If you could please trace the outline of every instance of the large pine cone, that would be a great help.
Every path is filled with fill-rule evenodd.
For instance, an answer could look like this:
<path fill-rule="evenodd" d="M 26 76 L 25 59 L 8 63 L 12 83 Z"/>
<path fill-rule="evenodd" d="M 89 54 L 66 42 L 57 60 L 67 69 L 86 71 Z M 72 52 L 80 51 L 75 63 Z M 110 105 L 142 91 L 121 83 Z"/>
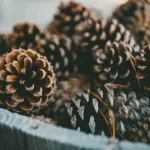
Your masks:
<path fill-rule="evenodd" d="M 141 87 L 143 88 L 143 87 L 147 89 L 148 90 L 150 90 L 150 45 L 149 45 L 145 47 L 141 50 L 141 51 L 140 55 L 136 56 L 136 64 L 137 72 L 137 76 L 136 76 L 138 80 Z"/>
<path fill-rule="evenodd" d="M 105 134 L 108 136 L 111 136 L 111 130 L 109 114 L 110 112 L 106 105 L 105 105 L 93 95 L 90 91 L 91 90 L 83 90 L 85 91 L 76 94 L 70 101 L 70 102 L 65 104 L 66 109 L 67 110 L 62 112 L 61 115 L 60 120 L 58 120 L 58 124 L 62 125 L 62 126 L 77 130 L 86 132 L 87 133 L 91 133 L 100 135 Z"/>
<path fill-rule="evenodd" d="M 98 84 L 102 85 L 106 83 L 111 83 L 127 85 L 131 85 L 132 82 L 136 80 L 135 76 L 135 72 L 133 64 L 134 60 L 132 58 L 132 48 L 127 44 L 123 42 L 119 42 L 119 43 L 114 42 L 113 44 L 108 43 L 106 44 L 104 49 L 98 49 L 93 52 L 94 56 L 93 72 L 93 76 L 95 80 L 95 83 Z"/>
<path fill-rule="evenodd" d="M 89 51 L 94 50 L 98 48 L 104 48 L 107 42 L 116 42 L 123 41 L 133 48 L 133 51 L 138 52 L 140 48 L 139 47 L 136 43 L 134 39 L 128 30 L 120 23 L 116 20 L 115 19 L 109 20 L 98 20 L 96 21 L 92 19 L 89 19 L 82 23 L 76 28 L 77 30 L 77 34 L 78 35 L 74 36 L 74 40 L 86 50 L 84 51 L 91 50 Z"/>
<path fill-rule="evenodd" d="M 63 117 L 59 120 L 59 124 L 76 130 L 80 130 L 89 133 L 97 134 L 101 134 L 104 132 L 107 136 L 114 135 L 113 132 L 116 132 L 117 137 L 122 139 L 125 134 L 134 121 L 138 121 L 142 119 L 143 117 L 147 117 L 150 116 L 150 102 L 149 95 L 146 94 L 148 93 L 142 93 L 135 91 L 131 89 L 120 89 L 107 87 L 105 88 L 98 88 L 91 90 L 86 90 L 82 92 L 75 94 L 77 95 L 73 98 L 65 105 L 66 111 L 62 111 L 64 112 L 59 115 Z M 113 131 L 113 127 L 115 124 L 116 130 L 117 131 Z"/>
<path fill-rule="evenodd" d="M 89 69 L 91 66 L 93 62 L 92 61 L 92 52 L 98 49 L 104 49 L 104 48 L 107 42 L 108 43 L 118 42 L 122 41 L 129 45 L 133 50 L 132 55 L 137 55 L 137 53 L 139 53 L 140 48 L 138 44 L 137 45 L 134 39 L 128 30 L 121 24 L 116 20 L 115 19 L 111 20 L 99 20 L 95 21 L 91 19 L 90 19 L 80 24 L 77 28 L 77 33 L 73 38 L 76 43 L 76 45 L 79 45 L 81 49 L 80 48 L 81 54 L 79 55 L 80 57 L 80 70 L 85 73 L 89 73 Z"/>
<path fill-rule="evenodd" d="M 55 75 L 53 71 L 53 68 L 47 60 L 46 58 L 31 50 L 18 49 L 14 49 L 9 53 L 5 56 L 3 58 L 0 63 L 0 98 L 0 103 L 3 107 L 22 113 L 31 113 L 38 110 L 43 106 L 47 105 L 47 104 L 52 96 L 56 87 L 56 79 Z"/>
<path fill-rule="evenodd" d="M 74 73 L 78 71 L 78 62 L 76 46 L 69 38 L 62 36 L 55 35 L 53 34 L 48 34 L 50 35 L 46 37 L 42 40 L 39 40 L 38 44 L 36 48 L 37 52 L 41 54 L 46 56 L 49 61 L 51 62 L 54 67 L 54 71 L 56 74 L 57 78 L 59 78 L 66 77 L 70 75 L 70 73 Z"/>
<path fill-rule="evenodd" d="M 124 4 L 118 7 L 113 14 L 113 17 L 117 19 L 118 19 L 118 21 L 122 23 L 125 27 L 131 31 L 135 37 L 135 38 L 140 45 L 143 46 L 144 46 L 149 43 L 150 39 L 150 26 L 149 28 L 150 20 L 150 1 L 148 0 L 129 0 Z"/>
<path fill-rule="evenodd" d="M 38 42 L 37 39 L 37 37 L 39 41 L 39 37 L 42 33 L 43 34 L 44 31 L 43 31 L 37 26 L 33 24 L 27 23 L 19 23 L 15 25 L 14 24 L 13 31 L 10 37 L 10 41 L 12 46 L 12 48 L 22 48 L 26 49 L 30 48 L 34 49 L 36 46 Z"/>
<path fill-rule="evenodd" d="M 72 36 L 75 32 L 75 27 L 80 23 L 84 21 L 89 18 L 96 18 L 96 14 L 91 10 L 87 8 L 80 4 L 73 1 L 68 2 L 70 3 L 64 3 L 62 2 L 59 7 L 59 12 L 54 16 L 54 20 L 53 21 L 49 26 L 48 28 L 50 32 L 55 34 L 62 33 L 67 35 L 68 36 Z"/>

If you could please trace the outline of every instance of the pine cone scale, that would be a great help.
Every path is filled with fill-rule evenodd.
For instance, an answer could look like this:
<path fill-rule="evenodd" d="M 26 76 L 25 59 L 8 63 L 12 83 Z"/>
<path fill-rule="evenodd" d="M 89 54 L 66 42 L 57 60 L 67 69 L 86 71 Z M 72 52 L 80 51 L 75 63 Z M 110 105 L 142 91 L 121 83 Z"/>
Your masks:
<path fill-rule="evenodd" d="M 6 103 L 9 107 L 16 108 L 18 104 L 18 103 L 12 100 L 7 100 L 6 98 Z"/>

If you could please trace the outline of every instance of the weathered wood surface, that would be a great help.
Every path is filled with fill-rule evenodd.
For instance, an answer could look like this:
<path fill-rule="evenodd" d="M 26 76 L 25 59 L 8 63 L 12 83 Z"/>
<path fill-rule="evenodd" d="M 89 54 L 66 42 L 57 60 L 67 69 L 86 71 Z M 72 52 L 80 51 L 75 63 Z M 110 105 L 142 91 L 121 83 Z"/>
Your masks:
<path fill-rule="evenodd" d="M 138 143 L 122 142 L 104 137 L 89 135 L 76 131 L 74 131 L 50 125 L 45 124 L 31 118 L 30 118 L 13 113 L 3 109 L 0 109 L 0 150 L 150 150 L 150 146 L 143 144 Z"/>

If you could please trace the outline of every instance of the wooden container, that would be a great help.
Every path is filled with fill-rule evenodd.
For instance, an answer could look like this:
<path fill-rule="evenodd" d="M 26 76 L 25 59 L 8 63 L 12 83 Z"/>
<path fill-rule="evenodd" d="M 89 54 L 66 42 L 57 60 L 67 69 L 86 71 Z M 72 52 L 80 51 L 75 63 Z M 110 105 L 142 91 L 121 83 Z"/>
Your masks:
<path fill-rule="evenodd" d="M 38 120 L 34 120 L 34 119 L 13 113 L 3 109 L 0 109 L 0 150 L 150 150 L 150 145 L 148 145 L 140 143 L 133 143 L 125 141 L 120 142 L 117 140 L 99 136 L 95 136 L 90 134 L 87 134 L 76 131 L 54 126 L 39 122 Z"/>
<path fill-rule="evenodd" d="M 50 125 L 45 124 L 33 119 L 13 113 L 3 109 L 0 109 L 0 150 L 150 150 L 150 145 L 139 143 L 133 143 L 125 141 L 121 142 L 115 139 L 111 139 L 104 137 L 96 136 L 89 134 L 89 135 L 84 133 Z M 10 32 L 13 25 L 17 22 L 21 22 L 28 21 L 44 26 L 48 23 L 57 9 L 56 8 L 60 1 L 61 0 L 15 0 L 15 2 L 11 0 L 1 0 L 0 3 L 1 11 L 0 9 L 1 14 L 0 27 L 0 32 Z M 115 5 L 120 3 L 126 0 L 100 0 L 97 2 L 99 0 L 78 0 L 87 5 L 88 6 L 95 7 L 103 12 L 104 16 L 109 16 L 114 8 Z"/>

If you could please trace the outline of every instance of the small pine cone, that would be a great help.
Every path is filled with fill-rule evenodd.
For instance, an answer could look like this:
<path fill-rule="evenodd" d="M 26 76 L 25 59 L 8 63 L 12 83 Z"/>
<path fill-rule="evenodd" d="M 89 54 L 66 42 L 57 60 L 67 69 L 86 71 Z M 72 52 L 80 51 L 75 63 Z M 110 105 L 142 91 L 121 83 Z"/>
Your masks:
<path fill-rule="evenodd" d="M 113 17 L 117 19 L 118 19 L 118 21 L 122 23 L 126 28 L 132 31 L 133 31 L 140 27 L 144 27 L 143 26 L 147 28 L 149 26 L 150 18 L 150 14 L 147 12 L 150 12 L 150 1 L 148 0 L 130 0 L 128 1 L 124 4 L 123 4 L 116 9 L 113 14 Z"/>
<path fill-rule="evenodd" d="M 128 140 L 136 142 L 138 141 L 139 142 L 143 142 L 149 144 L 150 144 L 150 118 L 148 117 L 149 118 L 144 118 L 139 121 L 134 121 L 126 132 L 125 131 L 124 137 Z"/>
<path fill-rule="evenodd" d="M 15 25 L 14 24 L 13 31 L 10 37 L 11 47 L 19 49 L 17 48 L 21 48 L 26 49 L 30 48 L 34 49 L 36 47 L 38 40 L 37 42 L 37 37 L 39 37 L 40 33 L 41 35 L 43 31 L 37 26 L 33 24 L 27 23 L 19 23 Z"/>
<path fill-rule="evenodd" d="M 72 36 L 75 32 L 75 27 L 80 23 L 84 21 L 89 18 L 96 18 L 96 13 L 93 11 L 85 7 L 81 4 L 77 3 L 73 1 L 68 2 L 70 3 L 66 3 L 62 2 L 59 7 L 59 11 L 54 17 L 54 18 L 53 22 L 49 25 L 48 29 L 50 32 L 51 33 L 58 34 L 58 33 L 67 35 L 68 36 Z"/>
<path fill-rule="evenodd" d="M 150 23 L 150 1 L 148 0 L 129 0 L 124 4 L 118 7 L 113 14 L 113 17 L 117 19 L 121 23 L 128 29 L 131 31 L 138 43 L 142 46 L 144 46 L 149 43 L 150 44 L 149 40 L 150 38 L 150 33 L 149 35 L 150 29 L 149 25 Z"/>
<path fill-rule="evenodd" d="M 40 120 L 38 121 L 43 122 L 47 124 L 55 125 L 56 124 L 55 121 L 54 121 L 51 119 L 47 118 L 43 116 L 33 116 L 32 118 L 36 120 Z"/>
<path fill-rule="evenodd" d="M 140 47 L 137 45 L 134 39 L 131 35 L 129 31 L 120 23 L 116 20 L 115 19 L 109 20 L 98 20 L 96 21 L 92 19 L 89 19 L 82 23 L 76 28 L 77 32 L 78 33 L 74 36 L 74 40 L 75 40 L 77 44 L 82 45 L 80 46 L 86 50 L 84 51 L 91 50 L 89 51 L 94 50 L 100 48 L 104 48 L 106 44 L 108 41 L 112 43 L 112 42 L 116 42 L 123 41 L 133 48 L 134 53 L 140 52 L 139 51 Z"/>
<path fill-rule="evenodd" d="M 150 57 L 150 45 L 149 45 L 145 47 L 141 50 L 141 51 L 140 55 L 136 56 L 136 63 L 137 73 L 137 77 L 136 75 L 138 82 L 139 80 L 139 84 L 143 89 L 143 87 L 148 90 L 150 90 L 150 70 L 149 72 L 150 66 L 149 67 L 150 63 L 149 65 Z"/>
<path fill-rule="evenodd" d="M 113 44 L 108 43 L 106 44 L 104 49 L 98 49 L 93 52 L 93 57 L 94 61 L 93 68 L 93 77 L 95 81 L 95 83 L 103 86 L 106 83 L 112 83 L 124 85 L 132 85 L 133 81 L 136 81 L 135 75 L 135 71 L 133 66 L 132 65 L 132 48 L 127 44 L 123 42 L 119 42 L 119 43 L 114 42 Z"/>
<path fill-rule="evenodd" d="M 56 79 L 55 75 L 53 71 L 53 68 L 47 60 L 46 58 L 31 50 L 17 49 L 13 49 L 12 52 L 8 53 L 3 58 L 0 63 L 0 104 L 4 107 L 12 110 L 18 112 L 26 114 L 35 112 L 41 108 L 41 107 L 46 106 L 53 94 L 56 87 Z"/>
<path fill-rule="evenodd" d="M 70 75 L 70 73 L 74 73 L 78 71 L 78 64 L 76 51 L 74 47 L 75 47 L 74 43 L 68 38 L 63 36 L 53 35 L 55 34 L 50 34 L 50 35 L 42 40 L 39 40 L 38 44 L 36 48 L 37 52 L 41 54 L 46 56 L 47 58 L 52 64 L 54 68 L 54 72 L 56 73 L 57 78 L 59 78 L 66 77 Z"/>
<path fill-rule="evenodd" d="M 5 53 L 10 52 L 11 49 L 10 48 L 9 35 L 1 34 L 0 35 L 0 55 L 7 54 Z"/>

